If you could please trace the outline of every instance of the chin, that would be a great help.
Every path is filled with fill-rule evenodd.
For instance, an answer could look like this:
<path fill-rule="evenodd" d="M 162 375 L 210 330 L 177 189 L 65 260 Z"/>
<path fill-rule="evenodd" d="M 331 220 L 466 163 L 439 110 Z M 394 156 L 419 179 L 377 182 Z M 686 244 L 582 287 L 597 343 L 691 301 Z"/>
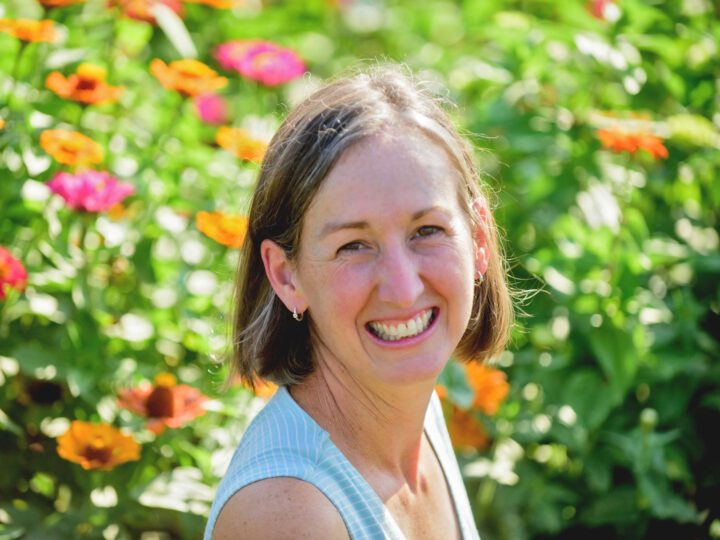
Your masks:
<path fill-rule="evenodd" d="M 438 377 L 449 360 L 450 355 L 435 355 L 419 355 L 400 360 L 392 366 L 383 366 L 384 373 L 382 377 L 388 384 L 405 385 L 426 383 L 434 385 Z"/>

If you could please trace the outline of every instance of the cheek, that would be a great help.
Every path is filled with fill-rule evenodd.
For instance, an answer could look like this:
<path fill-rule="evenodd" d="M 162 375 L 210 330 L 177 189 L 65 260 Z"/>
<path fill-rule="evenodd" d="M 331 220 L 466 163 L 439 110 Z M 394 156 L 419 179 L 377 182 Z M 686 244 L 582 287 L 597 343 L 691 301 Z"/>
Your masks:
<path fill-rule="evenodd" d="M 437 292 L 450 301 L 453 308 L 451 317 L 455 318 L 456 313 L 462 321 L 458 320 L 458 324 L 466 324 L 471 312 L 474 292 L 474 261 L 466 246 L 456 245 L 424 257 L 423 265 L 426 275 L 430 278 L 432 286 Z"/>
<path fill-rule="evenodd" d="M 357 265 L 347 264 L 331 268 L 317 269 L 314 274 L 315 280 L 312 288 L 314 293 L 309 300 L 311 309 L 315 306 L 316 316 L 330 321 L 336 320 L 344 314 L 351 314 L 362 307 L 367 301 L 368 297 L 371 292 L 373 275 L 372 265 Z"/>

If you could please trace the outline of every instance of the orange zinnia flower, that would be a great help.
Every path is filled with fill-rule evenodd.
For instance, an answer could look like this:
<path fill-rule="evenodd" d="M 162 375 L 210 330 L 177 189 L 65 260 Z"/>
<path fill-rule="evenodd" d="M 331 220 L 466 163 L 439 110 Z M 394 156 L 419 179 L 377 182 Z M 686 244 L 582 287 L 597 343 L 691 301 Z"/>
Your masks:
<path fill-rule="evenodd" d="M 54 41 L 55 35 L 54 22 L 50 20 L 16 19 L 0 19 L 0 32 L 7 33 L 22 41 L 35 42 L 49 42 Z"/>
<path fill-rule="evenodd" d="M 62 435 L 57 438 L 57 451 L 61 458 L 80 464 L 86 470 L 92 469 L 109 470 L 120 464 L 140 459 L 140 445 L 130 436 L 125 435 L 116 428 L 108 424 L 73 421 L 69 429 Z"/>
<path fill-rule="evenodd" d="M 109 85 L 105 82 L 106 72 L 104 67 L 83 63 L 78 68 L 76 73 L 66 77 L 61 73 L 56 71 L 49 74 L 46 80 L 46 87 L 62 98 L 80 102 L 86 104 L 96 104 L 117 101 L 124 88 Z"/>
<path fill-rule="evenodd" d="M 155 18 L 152 12 L 152 6 L 159 4 L 164 5 L 169 8 L 181 18 L 184 14 L 183 6 L 180 0 L 110 0 L 109 5 L 112 6 L 114 5 L 120 8 L 125 16 L 137 20 L 148 22 L 152 24 L 156 24 Z"/>
<path fill-rule="evenodd" d="M 248 229 L 249 217 L 238 215 L 228 214 L 218 211 L 212 212 L 200 211 L 196 216 L 196 227 L 207 236 L 220 243 L 226 246 L 236 248 L 241 247 Z"/>
<path fill-rule="evenodd" d="M 238 7 L 244 4 L 246 0 L 185 0 L 186 3 L 192 3 L 201 4 L 220 9 L 229 9 L 234 7 Z"/>
<path fill-rule="evenodd" d="M 489 437 L 479 420 L 470 413 L 453 406 L 452 411 L 452 415 L 448 427 L 449 434 L 454 447 L 460 449 L 470 449 L 481 450 L 487 447 L 489 441 Z"/>
<path fill-rule="evenodd" d="M 5 124 L 6 124 L 4 119 L 0 118 L 0 129 L 4 128 Z"/>
<path fill-rule="evenodd" d="M 75 4 L 83 3 L 87 0 L 39 0 L 39 3 L 43 6 L 47 8 L 51 8 L 64 7 Z"/>
<path fill-rule="evenodd" d="M 194 418 L 201 416 L 206 413 L 203 405 L 208 399 L 200 391 L 187 385 L 178 385 L 174 376 L 167 373 L 156 375 L 155 385 L 147 384 L 135 388 L 122 391 L 119 397 L 119 405 L 131 411 L 148 418 L 147 428 L 157 434 L 168 428 L 178 428 Z"/>
<path fill-rule="evenodd" d="M 489 367 L 479 363 L 473 362 L 466 365 L 466 371 L 468 382 L 475 393 L 475 398 L 472 406 L 490 416 L 494 415 L 509 392 L 509 386 L 506 375 L 503 371 Z"/>
<path fill-rule="evenodd" d="M 40 146 L 59 163 L 74 166 L 100 163 L 103 159 L 103 151 L 101 146 L 96 142 L 84 135 L 78 132 L 59 129 L 43 131 L 40 137 Z"/>
<path fill-rule="evenodd" d="M 150 69 L 164 87 L 178 92 L 184 96 L 194 97 L 203 94 L 211 93 L 227 85 L 227 79 L 218 75 L 216 71 L 200 61 L 188 59 L 173 61 L 169 65 L 159 59 L 154 59 L 151 64 Z"/>
<path fill-rule="evenodd" d="M 270 381 L 266 381 L 262 379 L 256 378 L 253 384 L 253 387 L 248 386 L 253 392 L 256 396 L 264 399 L 268 399 L 276 393 L 278 386 Z"/>
<path fill-rule="evenodd" d="M 616 128 L 600 129 L 596 132 L 603 147 L 611 150 L 615 152 L 627 152 L 633 154 L 640 150 L 645 150 L 655 159 L 668 157 L 668 151 L 662 142 L 661 138 L 651 133 L 639 130 L 631 131 L 617 127 Z"/>
<path fill-rule="evenodd" d="M 216 142 L 223 148 L 235 154 L 238 158 L 255 163 L 261 162 L 267 149 L 267 143 L 261 140 L 253 138 L 247 130 L 239 128 L 232 128 L 224 126 L 218 129 L 216 136 Z"/>

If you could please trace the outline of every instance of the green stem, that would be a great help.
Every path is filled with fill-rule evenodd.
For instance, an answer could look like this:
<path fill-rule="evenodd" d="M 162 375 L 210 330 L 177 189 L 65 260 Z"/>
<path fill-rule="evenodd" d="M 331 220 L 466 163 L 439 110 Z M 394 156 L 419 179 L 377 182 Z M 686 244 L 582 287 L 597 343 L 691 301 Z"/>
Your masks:
<path fill-rule="evenodd" d="M 77 120 L 76 121 L 78 129 L 81 130 L 82 128 L 82 120 L 84 116 L 87 109 L 86 105 L 81 104 L 80 106 L 79 104 L 79 112 L 77 116 Z"/>
<path fill-rule="evenodd" d="M 8 92 L 6 96 L 6 103 L 10 107 L 13 96 L 15 90 L 17 86 L 16 82 L 17 82 L 22 57 L 29 43 L 21 40 L 20 46 L 16 55 L 15 60 L 11 74 L 11 84 Z"/>
<path fill-rule="evenodd" d="M 160 156 L 163 148 L 172 135 L 173 128 L 179 121 L 182 115 L 186 100 L 187 99 L 181 96 L 180 102 L 177 107 L 175 107 L 172 115 L 166 129 L 165 129 L 163 134 L 158 137 L 157 142 L 152 149 L 148 163 L 155 163 Z"/>

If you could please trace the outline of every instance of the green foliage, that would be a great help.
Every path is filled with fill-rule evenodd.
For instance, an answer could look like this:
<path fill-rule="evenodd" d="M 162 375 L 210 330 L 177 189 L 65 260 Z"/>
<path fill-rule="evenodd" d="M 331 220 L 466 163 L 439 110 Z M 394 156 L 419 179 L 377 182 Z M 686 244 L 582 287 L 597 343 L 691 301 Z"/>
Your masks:
<path fill-rule="evenodd" d="M 229 101 L 233 123 L 270 135 L 293 104 L 322 80 L 366 60 L 381 57 L 408 63 L 421 77 L 443 84 L 458 107 L 451 113 L 476 146 L 483 178 L 497 193 L 494 213 L 504 232 L 514 288 L 538 291 L 524 302 L 511 348 L 497 360 L 511 384 L 510 394 L 494 418 L 481 417 L 494 442 L 489 448 L 460 456 L 483 539 L 719 537 L 720 449 L 713 434 L 720 418 L 718 209 L 720 205 L 720 121 L 717 5 L 705 0 L 623 0 L 605 10 L 611 21 L 593 17 L 583 1 L 488 0 L 404 2 L 396 0 L 249 2 L 228 11 L 187 3 L 182 26 L 171 17 L 158 26 L 122 17 L 103 0 L 46 10 L 33 2 L 10 0 L 0 5 L 0 18 L 50 18 L 61 28 L 59 42 L 25 44 L 0 32 L 0 214 L 0 242 L 24 264 L 30 277 L 25 292 L 9 290 L 0 310 L 0 536 L 10 538 L 135 538 L 150 530 L 181 538 L 200 536 L 215 487 L 247 421 L 260 404 L 244 387 L 220 392 L 236 252 L 203 236 L 192 223 L 199 210 L 244 213 L 257 167 L 215 146 L 215 129 L 199 120 L 191 101 L 162 87 L 148 69 L 153 58 L 173 61 L 195 48 L 198 59 L 219 70 L 212 50 L 223 41 L 244 38 L 272 39 L 299 52 L 311 75 L 271 89 L 231 74 L 222 95 Z M 44 186 L 63 167 L 48 158 L 39 143 L 41 131 L 57 127 L 79 130 L 104 146 L 104 168 L 136 188 L 120 216 L 74 212 Z M 205 415 L 159 434 L 146 430 L 145 419 L 118 406 L 118 393 L 168 371 L 213 399 Z M 142 446 L 141 458 L 106 471 L 86 470 L 57 456 L 56 440 L 72 420 L 104 421 L 128 429 Z M 59 98 L 44 86 L 49 72 L 73 73 L 81 61 L 106 66 L 109 83 L 126 87 L 119 103 L 87 106 Z M 646 150 L 614 152 L 602 146 L 597 130 L 619 128 L 657 134 L 669 153 L 666 159 Z M 453 363 L 441 377 L 451 401 L 464 408 L 472 404 L 473 390 Z"/>

